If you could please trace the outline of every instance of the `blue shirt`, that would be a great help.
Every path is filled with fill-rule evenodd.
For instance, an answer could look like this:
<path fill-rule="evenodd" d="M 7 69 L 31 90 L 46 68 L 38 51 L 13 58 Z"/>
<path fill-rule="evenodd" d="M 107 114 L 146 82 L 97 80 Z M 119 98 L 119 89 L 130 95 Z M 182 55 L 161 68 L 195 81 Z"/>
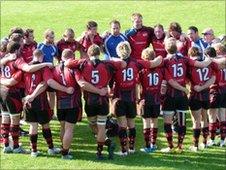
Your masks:
<path fill-rule="evenodd" d="M 192 47 L 196 47 L 200 50 L 199 51 L 202 55 L 203 57 L 204 55 L 204 53 L 205 49 L 209 47 L 209 45 L 206 41 L 205 43 L 202 38 L 197 39 L 194 43 L 193 41 L 191 44 Z"/>
<path fill-rule="evenodd" d="M 58 55 L 58 51 L 56 46 L 51 44 L 49 45 L 43 44 L 45 43 L 40 43 L 39 45 L 38 43 L 37 49 L 40 49 L 43 53 L 44 55 L 43 62 L 53 62 L 53 58 L 57 56 Z"/>
<path fill-rule="evenodd" d="M 119 43 L 125 41 L 127 41 L 127 39 L 124 35 L 120 33 L 121 34 L 116 36 L 114 35 L 109 35 L 104 41 L 105 54 L 104 56 L 105 60 L 110 60 L 111 57 L 115 57 L 118 58 L 118 56 L 116 52 L 116 48 Z"/>

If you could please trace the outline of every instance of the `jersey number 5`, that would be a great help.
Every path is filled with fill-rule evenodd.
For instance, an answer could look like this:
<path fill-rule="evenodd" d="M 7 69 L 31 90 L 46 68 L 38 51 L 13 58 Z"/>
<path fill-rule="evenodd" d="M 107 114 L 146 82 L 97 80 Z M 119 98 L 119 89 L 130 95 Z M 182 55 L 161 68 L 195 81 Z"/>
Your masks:
<path fill-rule="evenodd" d="M 91 78 L 91 83 L 96 84 L 100 83 L 99 82 L 99 78 L 100 80 L 99 75 L 99 71 L 97 70 L 96 70 L 92 71 L 91 75 L 92 73 Z"/>

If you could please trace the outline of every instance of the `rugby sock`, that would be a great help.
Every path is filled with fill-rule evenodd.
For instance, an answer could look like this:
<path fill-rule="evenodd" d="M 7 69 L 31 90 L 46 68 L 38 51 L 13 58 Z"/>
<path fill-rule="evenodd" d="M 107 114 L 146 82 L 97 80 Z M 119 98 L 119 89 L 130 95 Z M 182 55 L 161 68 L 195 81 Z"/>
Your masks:
<path fill-rule="evenodd" d="M 19 147 L 19 125 L 11 125 L 10 128 L 10 132 L 12 137 L 13 143 L 13 149 L 15 149 Z"/>
<path fill-rule="evenodd" d="M 3 139 L 3 143 L 5 147 L 9 146 L 9 138 L 10 124 L 2 123 L 1 126 L 1 134 Z"/>
<path fill-rule="evenodd" d="M 207 138 L 209 134 L 209 128 L 207 127 L 203 127 L 205 128 L 202 128 L 203 140 L 203 142 L 206 146 L 207 142 Z"/>
<path fill-rule="evenodd" d="M 97 142 L 97 154 L 100 155 L 102 154 L 104 144 L 106 143 L 104 142 Z"/>
<path fill-rule="evenodd" d="M 201 131 L 200 129 L 193 129 L 193 142 L 195 147 L 198 147 L 199 139 Z"/>
<path fill-rule="evenodd" d="M 143 134 L 145 142 L 147 148 L 150 148 L 150 128 L 146 128 L 144 129 L 143 130 Z"/>
<path fill-rule="evenodd" d="M 130 130 L 129 128 L 129 149 L 134 150 L 135 143 L 136 133 L 136 129 L 135 128 L 131 128 Z"/>
<path fill-rule="evenodd" d="M 104 144 L 104 145 L 109 146 L 110 146 L 112 142 L 110 138 L 106 138 Z"/>
<path fill-rule="evenodd" d="M 37 152 L 37 144 L 38 134 L 30 134 L 30 144 L 33 152 Z"/>
<path fill-rule="evenodd" d="M 151 137 L 151 142 L 152 146 L 156 144 L 157 135 L 158 131 L 158 128 L 151 128 L 150 139 Z"/>
<path fill-rule="evenodd" d="M 210 136 L 211 140 L 214 140 L 216 135 L 216 124 L 218 123 L 214 122 L 216 123 L 209 123 L 209 128 Z"/>
<path fill-rule="evenodd" d="M 164 129 L 168 144 L 169 147 L 172 148 L 173 148 L 173 137 L 171 124 L 164 123 Z"/>
<path fill-rule="evenodd" d="M 183 142 L 186 132 L 186 126 L 179 126 L 178 131 L 178 148 L 182 149 Z"/>
<path fill-rule="evenodd" d="M 43 136 L 45 139 L 48 145 L 49 149 L 52 149 L 53 148 L 53 144 L 52 135 L 50 128 L 46 128 L 48 129 L 42 129 L 43 135 Z"/>
<path fill-rule="evenodd" d="M 221 140 L 225 140 L 226 132 L 226 121 L 222 121 L 221 123 L 220 121 L 220 132 Z"/>
<path fill-rule="evenodd" d="M 122 127 L 120 127 L 119 132 L 119 136 L 121 147 L 121 151 L 123 152 L 127 152 L 127 133 L 126 128 Z"/>
<path fill-rule="evenodd" d="M 62 148 L 61 153 L 63 156 L 68 155 L 69 149 L 66 149 Z"/>

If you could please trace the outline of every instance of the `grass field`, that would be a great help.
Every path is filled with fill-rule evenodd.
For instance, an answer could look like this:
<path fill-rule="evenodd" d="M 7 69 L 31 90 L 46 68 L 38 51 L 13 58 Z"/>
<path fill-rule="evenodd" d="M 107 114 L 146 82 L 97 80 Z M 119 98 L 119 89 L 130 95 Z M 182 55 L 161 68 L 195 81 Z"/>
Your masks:
<path fill-rule="evenodd" d="M 225 34 L 225 1 L 145 1 L 79 1 L 32 1 L 28 2 L 22 1 L 1 1 L 1 38 L 7 35 L 10 28 L 14 26 L 19 26 L 25 28 L 32 27 L 35 31 L 35 35 L 37 42 L 42 41 L 42 35 L 45 29 L 51 28 L 55 31 L 57 40 L 60 39 L 64 30 L 69 27 L 74 28 L 78 37 L 85 29 L 85 25 L 88 20 L 96 20 L 99 25 L 99 31 L 102 32 L 108 28 L 108 23 L 113 19 L 117 19 L 121 22 L 123 31 L 131 26 L 130 15 L 134 12 L 141 12 L 144 17 L 144 25 L 152 26 L 157 23 L 161 23 L 167 28 L 170 22 L 175 21 L 179 22 L 185 33 L 190 25 L 195 25 L 201 30 L 206 27 L 212 27 L 217 35 Z M 1 153 L 0 169 L 215 169 L 226 169 L 226 152 L 225 148 L 214 147 L 198 153 L 192 153 L 187 150 L 192 142 L 192 133 L 191 128 L 190 115 L 187 115 L 188 119 L 188 129 L 185 141 L 185 152 L 181 154 L 163 154 L 159 152 L 147 155 L 138 151 L 143 145 L 142 124 L 140 117 L 136 119 L 137 131 L 137 139 L 136 148 L 138 152 L 125 158 L 115 157 L 114 161 L 105 160 L 100 162 L 95 160 L 95 155 L 96 149 L 95 140 L 88 127 L 85 117 L 83 122 L 77 124 L 75 128 L 75 135 L 72 146 L 72 153 L 74 156 L 74 160 L 68 161 L 61 160 L 60 156 L 48 156 L 46 153 L 47 148 L 41 134 L 39 134 L 38 148 L 44 154 L 36 159 L 30 157 L 30 155 L 18 155 L 12 154 L 4 155 Z M 166 140 L 164 136 L 162 119 L 160 118 L 159 126 L 160 130 L 157 144 L 159 148 L 166 147 Z M 52 126 L 54 138 L 54 142 L 56 146 L 60 146 L 59 133 L 59 123 L 56 121 L 52 121 Z M 21 137 L 23 145 L 29 147 L 29 137 Z M 119 145 L 116 149 L 119 150 Z M 118 145 L 118 139 L 116 141 Z"/>

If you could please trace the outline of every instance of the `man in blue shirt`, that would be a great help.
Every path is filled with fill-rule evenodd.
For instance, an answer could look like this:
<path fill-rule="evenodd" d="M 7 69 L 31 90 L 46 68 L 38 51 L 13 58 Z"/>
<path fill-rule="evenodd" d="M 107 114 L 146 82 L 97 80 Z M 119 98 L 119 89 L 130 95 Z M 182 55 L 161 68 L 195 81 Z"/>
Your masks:
<path fill-rule="evenodd" d="M 127 41 L 127 38 L 121 33 L 120 32 L 120 27 L 121 29 L 120 22 L 116 20 L 114 20 L 110 22 L 111 29 L 111 33 L 104 39 L 104 54 L 105 52 L 104 58 L 105 60 L 109 60 L 113 57 L 119 58 L 118 57 L 118 56 L 116 52 L 116 48 L 119 43 L 125 41 Z"/>
<path fill-rule="evenodd" d="M 58 52 L 57 48 L 54 44 L 54 32 L 52 30 L 48 29 L 47 29 L 44 34 L 44 42 L 43 42 L 39 44 L 38 44 L 37 48 L 41 50 L 43 52 L 44 56 L 43 62 L 53 62 L 53 58 L 58 56 Z"/>
<path fill-rule="evenodd" d="M 204 56 L 204 52 L 207 47 L 209 47 L 208 43 L 206 43 L 203 39 L 199 37 L 198 30 L 198 28 L 194 26 L 190 26 L 188 29 L 188 33 L 187 33 L 189 38 L 191 42 L 191 47 L 196 47 L 199 49 L 200 55 L 201 53 L 203 57 Z"/>

